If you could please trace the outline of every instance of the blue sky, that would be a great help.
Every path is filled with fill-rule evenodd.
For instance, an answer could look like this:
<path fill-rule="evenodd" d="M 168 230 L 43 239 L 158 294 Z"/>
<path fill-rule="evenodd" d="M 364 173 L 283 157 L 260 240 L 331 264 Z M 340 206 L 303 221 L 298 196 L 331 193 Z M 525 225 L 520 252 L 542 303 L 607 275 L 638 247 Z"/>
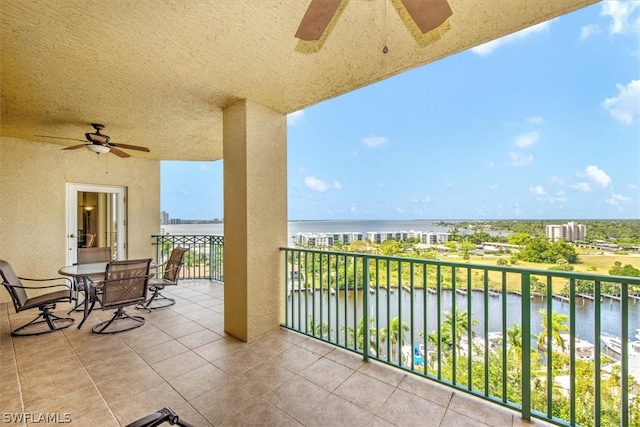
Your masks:
<path fill-rule="evenodd" d="M 640 219 L 640 1 L 606 1 L 308 108 L 288 116 L 288 219 Z M 162 162 L 161 206 L 174 218 L 222 218 L 222 161 L 214 162 Z"/>

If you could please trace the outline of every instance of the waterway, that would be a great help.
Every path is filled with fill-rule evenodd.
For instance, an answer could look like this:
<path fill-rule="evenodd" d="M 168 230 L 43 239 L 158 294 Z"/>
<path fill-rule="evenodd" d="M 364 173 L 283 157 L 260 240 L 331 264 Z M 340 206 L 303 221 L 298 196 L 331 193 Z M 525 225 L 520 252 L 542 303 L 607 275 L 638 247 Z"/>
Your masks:
<path fill-rule="evenodd" d="M 442 291 L 439 301 L 436 294 L 427 292 L 425 305 L 425 295 L 422 289 L 414 290 L 413 301 L 409 292 L 395 289 L 393 293 L 389 292 L 387 305 L 387 290 L 381 290 L 379 294 L 369 293 L 369 315 L 377 319 L 378 329 L 386 326 L 386 319 L 396 317 L 400 313 L 403 322 L 411 326 L 411 307 L 413 307 L 413 334 L 416 341 L 420 340 L 419 333 L 425 330 L 424 317 L 426 312 L 426 330 L 430 332 L 437 329 L 438 310 L 443 321 L 445 312 L 452 312 L 452 303 L 455 295 L 455 304 L 463 311 L 468 311 L 468 295 L 454 294 L 448 290 Z M 307 296 L 307 312 L 302 312 L 301 319 L 307 319 L 315 313 L 316 322 L 328 322 L 330 312 L 332 326 L 344 324 L 344 318 L 349 327 L 355 325 L 363 313 L 364 293 L 348 292 L 346 303 L 343 291 L 329 296 L 327 292 L 305 293 L 292 292 L 294 307 L 299 304 L 304 307 L 304 296 Z M 595 339 L 595 301 L 577 297 L 575 311 L 576 337 L 594 343 Z M 608 299 L 601 301 L 601 333 L 617 336 L 621 336 L 622 315 L 621 302 Z M 487 315 L 489 332 L 501 332 L 503 327 L 503 296 L 488 297 Z M 471 292 L 471 318 L 479 323 L 473 326 L 473 331 L 479 336 L 484 336 L 484 323 L 485 315 L 483 292 Z M 510 328 L 515 324 L 521 325 L 522 297 L 509 293 L 506 297 L 506 327 Z M 532 335 L 538 335 L 542 329 L 541 309 L 547 310 L 547 299 L 536 298 L 530 301 L 530 321 Z M 634 339 L 635 328 L 640 328 L 640 304 L 630 299 L 628 307 L 629 317 L 629 339 Z M 553 299 L 552 310 L 570 316 L 570 304 Z M 336 323 L 336 315 L 341 322 Z M 355 316 L 353 307 L 357 307 Z"/>

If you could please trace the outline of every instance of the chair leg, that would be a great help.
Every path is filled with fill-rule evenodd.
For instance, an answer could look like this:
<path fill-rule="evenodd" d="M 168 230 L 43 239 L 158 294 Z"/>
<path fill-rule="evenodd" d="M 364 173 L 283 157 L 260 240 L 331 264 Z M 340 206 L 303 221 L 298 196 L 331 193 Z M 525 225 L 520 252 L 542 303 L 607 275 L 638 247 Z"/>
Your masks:
<path fill-rule="evenodd" d="M 140 316 L 133 316 L 128 314 L 123 307 L 117 309 L 116 313 L 114 315 L 111 319 L 107 321 L 101 322 L 93 326 L 92 331 L 97 334 L 112 334 L 127 331 L 136 328 L 140 327 L 145 324 L 145 319 Z M 115 322 L 119 320 L 124 320 L 126 319 L 130 319 L 134 321 L 133 325 L 122 329 L 106 330 Z"/>
<path fill-rule="evenodd" d="M 145 309 L 149 311 L 153 310 L 167 307 L 171 306 L 175 304 L 175 299 L 164 296 L 161 292 L 164 288 L 164 286 L 160 287 L 153 287 L 153 293 L 151 297 L 145 302 L 136 306 L 137 309 Z"/>
<path fill-rule="evenodd" d="M 39 316 L 38 316 L 30 322 L 10 332 L 14 336 L 32 336 L 44 334 L 67 328 L 73 325 L 75 321 L 73 318 L 63 318 L 56 315 L 51 311 L 55 308 L 55 304 L 43 307 Z M 33 332 L 26 332 L 26 329 L 32 326 L 46 323 L 49 329 Z"/>

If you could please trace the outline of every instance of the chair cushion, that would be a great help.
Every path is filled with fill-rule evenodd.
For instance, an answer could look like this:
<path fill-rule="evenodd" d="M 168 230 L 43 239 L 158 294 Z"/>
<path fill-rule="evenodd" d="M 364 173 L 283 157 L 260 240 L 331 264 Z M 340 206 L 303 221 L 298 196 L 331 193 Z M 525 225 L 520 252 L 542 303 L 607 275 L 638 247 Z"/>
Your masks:
<path fill-rule="evenodd" d="M 71 294 L 70 289 L 66 289 L 42 295 L 36 296 L 28 298 L 23 307 L 21 307 L 20 311 L 29 309 L 40 306 L 45 304 L 50 303 L 60 302 L 66 300 L 70 300 Z"/>

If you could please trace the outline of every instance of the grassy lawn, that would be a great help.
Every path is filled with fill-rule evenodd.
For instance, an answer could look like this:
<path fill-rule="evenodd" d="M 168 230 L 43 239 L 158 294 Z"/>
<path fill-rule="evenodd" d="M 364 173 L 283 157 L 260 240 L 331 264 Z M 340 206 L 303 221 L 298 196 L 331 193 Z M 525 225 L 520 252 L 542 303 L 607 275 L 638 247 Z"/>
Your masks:
<path fill-rule="evenodd" d="M 580 254 L 581 263 L 574 264 L 574 272 L 609 275 L 609 269 L 618 261 L 625 265 L 630 264 L 636 268 L 640 268 L 640 256 L 620 255 L 608 255 Z M 507 274 L 507 290 L 514 291 L 520 290 L 520 276 L 515 274 Z M 472 257 L 468 260 L 470 264 L 496 265 L 498 257 Z M 525 268 L 546 270 L 553 265 L 519 261 L 514 267 L 517 268 Z M 497 287 L 501 282 L 501 274 L 490 272 L 489 276 L 490 282 L 490 287 Z M 562 279 L 557 279 L 554 283 L 554 293 L 561 293 L 565 283 Z M 465 262 L 462 257 L 449 256 L 440 259 L 444 261 L 461 262 Z"/>

